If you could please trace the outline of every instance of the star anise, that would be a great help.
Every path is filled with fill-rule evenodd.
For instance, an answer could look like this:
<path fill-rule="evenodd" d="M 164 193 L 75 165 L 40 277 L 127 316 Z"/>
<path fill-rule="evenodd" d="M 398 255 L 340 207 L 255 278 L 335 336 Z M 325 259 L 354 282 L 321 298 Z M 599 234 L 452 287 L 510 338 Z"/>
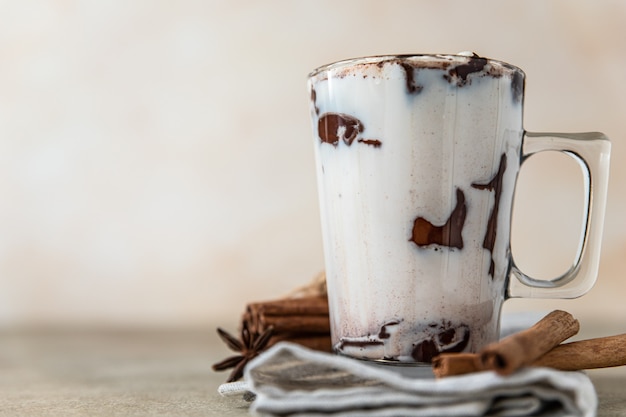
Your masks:
<path fill-rule="evenodd" d="M 269 327 L 261 333 L 253 332 L 251 333 L 245 320 L 242 325 L 241 336 L 241 341 L 221 328 L 217 328 L 218 335 L 227 345 L 232 350 L 240 354 L 231 356 L 213 365 L 212 368 L 215 371 L 223 371 L 234 367 L 226 382 L 232 382 L 242 378 L 245 365 L 265 349 L 273 333 L 273 327 Z"/>

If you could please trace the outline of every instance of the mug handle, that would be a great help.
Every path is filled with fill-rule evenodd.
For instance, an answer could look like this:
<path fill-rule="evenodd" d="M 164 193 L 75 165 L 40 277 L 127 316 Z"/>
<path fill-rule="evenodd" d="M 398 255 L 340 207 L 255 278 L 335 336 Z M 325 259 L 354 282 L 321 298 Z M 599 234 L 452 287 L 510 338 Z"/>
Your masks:
<path fill-rule="evenodd" d="M 521 154 L 521 163 L 536 153 L 544 151 L 557 151 L 562 152 L 576 160 L 582 168 L 585 192 L 584 211 L 585 215 L 581 237 L 574 263 L 564 275 L 548 280 L 541 280 L 530 277 L 521 271 L 512 259 L 507 298 L 525 297 L 530 298 L 576 298 L 588 292 L 593 286 L 597 278 L 598 271 L 609 174 L 609 161 L 611 144 L 604 134 L 597 132 L 567 134 L 563 133 L 537 133 L 525 132 Z"/>

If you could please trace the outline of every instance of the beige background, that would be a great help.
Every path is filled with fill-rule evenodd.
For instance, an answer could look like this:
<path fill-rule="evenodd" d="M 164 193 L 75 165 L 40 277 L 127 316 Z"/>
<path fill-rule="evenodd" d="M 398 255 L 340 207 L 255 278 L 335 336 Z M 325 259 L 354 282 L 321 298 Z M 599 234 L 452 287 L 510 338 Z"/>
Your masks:
<path fill-rule="evenodd" d="M 525 127 L 534 131 L 603 131 L 613 140 L 610 193 L 599 282 L 587 297 L 569 301 L 509 301 L 508 310 L 564 308 L 587 320 L 626 318 L 626 256 L 625 135 L 626 1 L 491 1 L 479 2 L 433 1 L 114 1 L 4 1 L 0 4 L 0 325 L 124 325 L 211 326 L 216 323 L 233 328 L 245 302 L 275 297 L 311 279 L 323 266 L 305 79 L 312 68 L 338 59 L 373 54 L 473 51 L 523 67 L 527 74 Z M 569 266 L 576 246 L 581 214 L 581 193 L 579 166 L 560 154 L 532 158 L 522 172 L 517 193 L 512 246 L 519 265 L 542 278 L 557 275 Z"/>

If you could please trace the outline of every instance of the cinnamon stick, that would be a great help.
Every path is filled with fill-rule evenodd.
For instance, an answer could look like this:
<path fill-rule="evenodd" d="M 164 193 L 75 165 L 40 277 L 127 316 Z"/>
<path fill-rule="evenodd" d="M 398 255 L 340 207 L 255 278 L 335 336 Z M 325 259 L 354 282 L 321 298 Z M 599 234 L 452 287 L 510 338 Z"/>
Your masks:
<path fill-rule="evenodd" d="M 531 364 L 534 366 L 540 366 L 549 367 L 561 370 L 572 371 L 587 369 L 594 369 L 626 365 L 626 334 L 620 335 L 591 339 L 563 344 L 555 348 Z"/>
<path fill-rule="evenodd" d="M 626 334 L 585 340 L 559 345 L 529 365 L 535 367 L 546 367 L 566 371 L 575 371 L 622 366 L 626 366 Z M 436 377 L 442 377 L 460 375 L 487 370 L 481 365 L 480 354 L 463 353 L 459 354 L 450 353 L 437 356 L 433 361 L 433 371 Z"/>
<path fill-rule="evenodd" d="M 271 338 L 268 344 L 270 346 L 281 341 L 287 341 L 301 345 L 310 349 L 327 352 L 332 352 L 332 345 L 330 335 L 320 335 L 286 334 L 278 335 Z"/>
<path fill-rule="evenodd" d="M 329 315 L 328 305 L 326 296 L 309 296 L 300 298 L 289 298 L 264 302 L 259 302 L 248 304 L 248 309 L 253 314 L 278 315 L 293 315 L 308 314 Z"/>
<path fill-rule="evenodd" d="M 249 303 L 246 307 L 242 320 L 253 333 L 261 333 L 271 326 L 273 330 L 273 336 L 268 343 L 269 347 L 279 341 L 290 341 L 316 350 L 331 351 L 330 334 L 330 324 L 327 298 L 325 294 L 314 294 L 295 298 L 284 298 L 270 301 Z"/>
<path fill-rule="evenodd" d="M 255 302 L 248 305 L 244 314 L 243 319 L 252 331 L 261 332 L 269 326 L 273 326 L 275 333 L 289 332 L 312 333 L 330 333 L 330 329 L 328 303 L 326 296 L 315 295 L 293 299 L 289 298 L 263 302 Z"/>
<path fill-rule="evenodd" d="M 482 369 L 493 370 L 502 375 L 509 375 L 522 367 L 532 363 L 565 340 L 577 334 L 579 330 L 579 323 L 571 314 L 560 310 L 555 310 L 547 315 L 532 327 L 503 339 L 486 347 L 480 352 L 479 357 Z"/>
<path fill-rule="evenodd" d="M 483 370 L 480 362 L 479 355 L 474 353 L 443 353 L 433 358 L 432 365 L 433 372 L 437 378 L 452 376 L 462 375 L 470 373 L 478 372 Z"/>
<path fill-rule="evenodd" d="M 281 333 L 302 332 L 319 334 L 320 333 L 328 333 L 330 327 L 329 320 L 329 316 L 299 315 L 288 315 L 284 316 L 264 316 L 260 317 L 259 322 L 263 329 L 273 325 L 275 333 Z"/>

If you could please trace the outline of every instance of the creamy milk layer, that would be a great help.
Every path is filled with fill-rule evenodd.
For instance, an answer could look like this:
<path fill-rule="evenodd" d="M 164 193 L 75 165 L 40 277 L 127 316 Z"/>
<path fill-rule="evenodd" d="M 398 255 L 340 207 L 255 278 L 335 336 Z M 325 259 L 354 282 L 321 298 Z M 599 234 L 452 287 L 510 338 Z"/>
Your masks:
<path fill-rule="evenodd" d="M 309 80 L 332 335 L 334 349 L 352 357 L 409 362 L 428 362 L 440 352 L 475 351 L 498 338 L 499 314 L 509 267 L 510 216 L 515 181 L 519 167 L 522 124 L 523 73 L 511 66 L 477 57 L 450 56 L 372 58 L 335 64 L 313 73 Z"/>

